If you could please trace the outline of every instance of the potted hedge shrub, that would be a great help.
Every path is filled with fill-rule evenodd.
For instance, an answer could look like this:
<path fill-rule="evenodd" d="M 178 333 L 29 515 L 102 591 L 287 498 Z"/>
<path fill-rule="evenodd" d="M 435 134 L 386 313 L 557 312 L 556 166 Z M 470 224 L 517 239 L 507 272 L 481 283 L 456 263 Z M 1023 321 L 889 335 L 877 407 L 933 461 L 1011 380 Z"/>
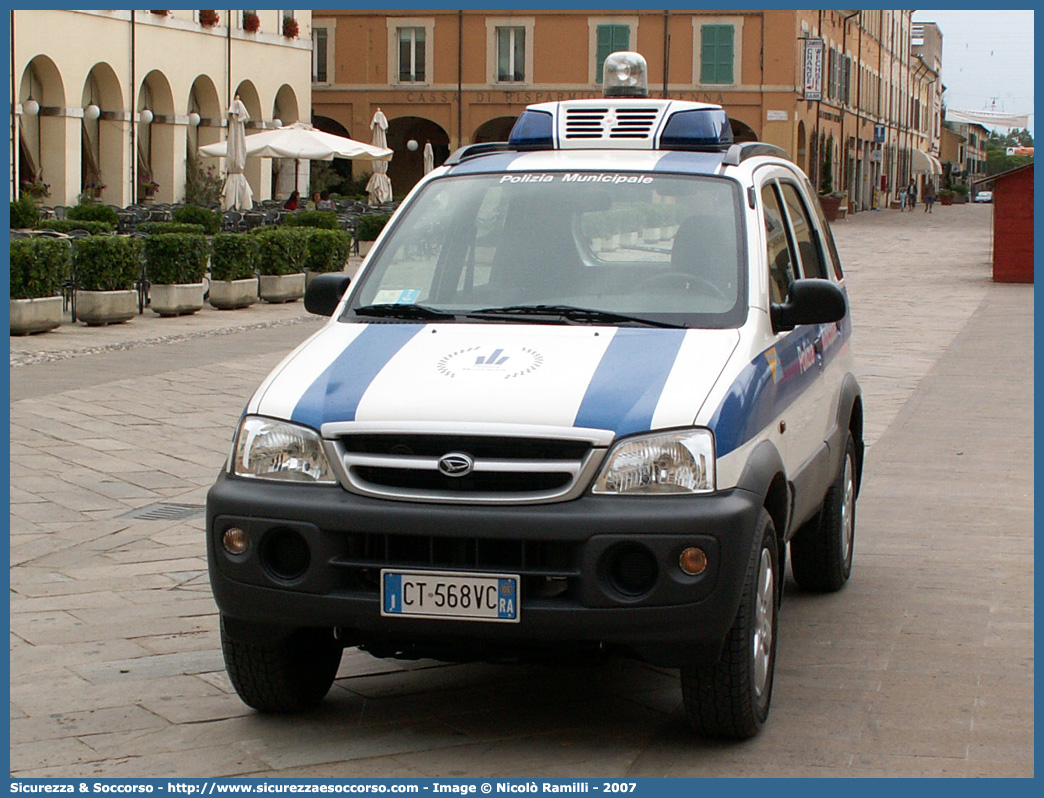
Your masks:
<path fill-rule="evenodd" d="M 304 296 L 306 281 L 304 269 L 308 253 L 308 231 L 303 229 L 285 228 L 260 229 L 254 236 L 259 241 L 259 296 L 264 302 L 277 303 L 294 301 Z"/>
<path fill-rule="evenodd" d="M 29 229 L 36 228 L 39 222 L 39 210 L 34 200 L 29 196 L 24 194 L 16 200 L 10 203 L 10 227 L 13 229 Z"/>
<path fill-rule="evenodd" d="M 348 259 L 351 249 L 351 238 L 349 234 L 340 230 L 318 229 L 308 229 L 307 234 L 308 253 L 305 263 L 306 287 L 317 274 L 343 271 Z"/>
<path fill-rule="evenodd" d="M 124 322 L 133 318 L 138 309 L 138 294 L 133 285 L 141 273 L 143 241 L 139 238 L 108 236 L 93 236 L 77 240 L 72 251 L 72 269 L 76 282 L 76 316 L 88 326 L 94 326 Z"/>
<path fill-rule="evenodd" d="M 364 256 L 368 253 L 376 239 L 387 222 L 390 218 L 390 214 L 368 214 L 359 217 L 356 224 L 356 236 L 358 244 L 358 254 Z"/>
<path fill-rule="evenodd" d="M 48 238 L 25 238 L 10 241 L 10 326 L 12 335 L 22 335 L 47 331 L 60 326 L 63 316 L 63 299 L 61 295 L 61 285 L 67 274 L 70 245 L 67 240 Z"/>
<path fill-rule="evenodd" d="M 234 233 L 215 234 L 212 244 L 209 303 L 217 309 L 236 309 L 254 304 L 258 299 L 258 279 L 256 272 L 258 263 L 259 243 L 256 236 Z"/>
<path fill-rule="evenodd" d="M 194 313 L 202 308 L 204 301 L 204 278 L 207 269 L 208 251 L 205 235 L 197 233 L 166 233 L 148 236 L 144 244 L 146 275 L 149 281 L 150 308 L 161 316 L 176 316 Z"/>
<path fill-rule="evenodd" d="M 185 205 L 174 210 L 172 217 L 174 223 L 201 225 L 206 235 L 214 235 L 220 231 L 222 224 L 222 217 L 219 212 L 193 205 Z"/>

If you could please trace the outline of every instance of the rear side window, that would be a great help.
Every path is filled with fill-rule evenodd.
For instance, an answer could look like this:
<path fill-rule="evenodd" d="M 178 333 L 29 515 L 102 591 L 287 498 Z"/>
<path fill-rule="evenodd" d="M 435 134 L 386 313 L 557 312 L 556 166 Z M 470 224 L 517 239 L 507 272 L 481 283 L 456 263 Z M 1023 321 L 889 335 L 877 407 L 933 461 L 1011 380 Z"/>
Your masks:
<path fill-rule="evenodd" d="M 780 186 L 790 221 L 801 264 L 802 275 L 807 278 L 826 278 L 827 275 L 822 256 L 822 246 L 818 235 L 813 226 L 809 215 L 795 185 L 781 181 Z"/>
<path fill-rule="evenodd" d="M 793 256 L 791 251 L 782 210 L 775 189 L 772 185 L 764 185 L 761 193 L 766 237 L 767 263 L 770 279 L 771 302 L 778 304 L 783 303 L 789 295 L 789 288 L 796 276 Z"/>

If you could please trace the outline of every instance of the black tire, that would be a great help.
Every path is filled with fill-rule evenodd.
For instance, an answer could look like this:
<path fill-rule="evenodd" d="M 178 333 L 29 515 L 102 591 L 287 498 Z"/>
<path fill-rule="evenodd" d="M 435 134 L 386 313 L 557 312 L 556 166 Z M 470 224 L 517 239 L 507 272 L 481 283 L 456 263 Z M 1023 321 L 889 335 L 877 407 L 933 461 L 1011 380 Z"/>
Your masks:
<path fill-rule="evenodd" d="M 757 734 L 768 717 L 773 681 L 777 638 L 779 564 L 774 525 L 768 513 L 762 509 L 755 537 L 757 545 L 753 548 L 745 575 L 742 597 L 735 621 L 728 634 L 719 660 L 711 666 L 691 666 L 681 668 L 681 683 L 684 709 L 691 726 L 698 736 L 735 740 L 750 738 Z"/>
<path fill-rule="evenodd" d="M 791 568 L 795 579 L 802 588 L 817 592 L 834 592 L 840 590 L 849 579 L 852 568 L 855 528 L 855 509 L 857 486 L 857 468 L 854 439 L 848 431 L 844 454 L 837 477 L 825 496 L 823 507 L 819 514 L 798 531 L 790 543 Z"/>
<path fill-rule="evenodd" d="M 292 713 L 314 708 L 324 699 L 334 681 L 343 650 L 329 629 L 300 629 L 279 640 L 246 640 L 228 635 L 223 619 L 221 625 L 221 644 L 227 672 L 238 695 L 249 706 L 262 712 L 279 713 Z"/>

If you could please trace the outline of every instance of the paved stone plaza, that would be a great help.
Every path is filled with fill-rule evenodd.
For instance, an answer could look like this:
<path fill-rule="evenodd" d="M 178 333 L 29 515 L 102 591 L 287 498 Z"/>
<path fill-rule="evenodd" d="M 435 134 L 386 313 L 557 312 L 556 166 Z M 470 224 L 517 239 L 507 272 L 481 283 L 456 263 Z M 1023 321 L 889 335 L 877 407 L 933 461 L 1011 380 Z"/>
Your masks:
<path fill-rule="evenodd" d="M 682 715 L 677 672 L 616 660 L 590 669 L 384 661 L 350 649 L 327 703 L 313 713 L 293 718 L 259 716 L 239 702 L 225 676 L 206 570 L 201 506 L 228 450 L 232 429 L 251 391 L 290 348 L 320 326 L 298 303 L 166 320 L 149 313 L 123 326 L 95 329 L 67 325 L 48 335 L 11 339 L 11 768 L 13 776 L 505 776 L 1033 776 L 1033 288 L 990 282 L 990 206 L 964 205 L 924 213 L 868 212 L 840 221 L 834 227 L 846 269 L 854 316 L 857 369 L 865 391 L 867 462 L 858 515 L 854 577 L 838 595 L 811 595 L 790 584 L 783 606 L 772 714 L 762 735 L 741 745 L 710 743 L 690 737 Z"/>

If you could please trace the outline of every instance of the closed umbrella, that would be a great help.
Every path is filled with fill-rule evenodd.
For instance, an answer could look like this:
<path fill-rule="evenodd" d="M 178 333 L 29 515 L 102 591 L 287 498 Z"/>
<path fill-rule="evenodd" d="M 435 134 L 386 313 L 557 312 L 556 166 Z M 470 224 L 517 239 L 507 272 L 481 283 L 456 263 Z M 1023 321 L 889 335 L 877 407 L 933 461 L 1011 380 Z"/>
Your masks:
<path fill-rule="evenodd" d="M 432 146 L 430 141 L 425 143 L 423 154 L 423 171 L 425 175 L 434 169 L 434 155 Z"/>
<path fill-rule="evenodd" d="M 387 161 L 373 161 L 373 172 L 366 188 L 371 204 L 382 204 L 391 201 L 393 197 L 391 183 L 387 175 Z M 386 131 L 389 123 L 379 107 L 370 124 L 373 134 L 373 146 L 381 148 L 387 148 L 387 142 Z"/>
<path fill-rule="evenodd" d="M 246 164 L 245 122 L 250 118 L 245 106 L 237 95 L 228 109 L 228 127 L 226 151 L 226 169 L 227 175 L 222 195 L 222 206 L 224 210 L 235 209 L 248 209 L 252 207 L 252 190 L 243 172 Z"/>

